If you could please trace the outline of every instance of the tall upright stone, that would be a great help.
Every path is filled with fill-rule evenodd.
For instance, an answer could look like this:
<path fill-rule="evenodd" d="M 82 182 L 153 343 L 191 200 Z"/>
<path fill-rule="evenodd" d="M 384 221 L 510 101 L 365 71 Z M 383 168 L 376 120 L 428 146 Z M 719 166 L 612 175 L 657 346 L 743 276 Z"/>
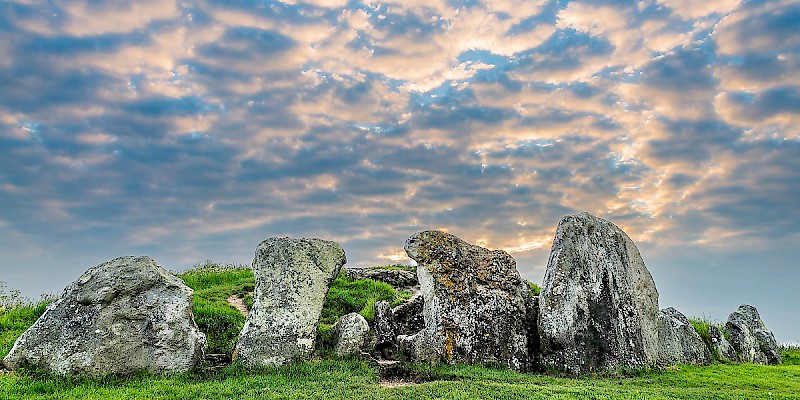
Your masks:
<path fill-rule="evenodd" d="M 636 246 L 626 233 L 610 222 L 586 213 L 565 216 L 559 223 L 552 247 L 540 297 L 538 326 L 540 337 L 541 361 L 544 366 L 572 373 L 583 373 L 595 371 L 645 367 L 656 362 L 658 351 L 658 292 Z"/>
<path fill-rule="evenodd" d="M 670 307 L 659 312 L 658 322 L 659 332 L 658 331 L 659 341 L 658 364 L 663 365 L 688 364 L 704 364 L 711 361 L 711 354 L 706 344 L 691 324 L 687 317 L 676 309 Z"/>
<path fill-rule="evenodd" d="M 748 362 L 762 364 L 780 364 L 782 361 L 777 343 L 772 332 L 767 329 L 758 312 L 754 306 L 743 304 L 736 310 L 730 314 L 725 326 L 726 330 L 729 335 L 731 344 L 740 356 L 742 362 Z"/>
<path fill-rule="evenodd" d="M 253 264 L 255 280 L 254 303 L 238 339 L 232 358 L 249 366 L 277 366 L 309 358 L 313 350 L 318 324 L 325 299 L 332 283 L 346 262 L 344 250 L 338 243 L 317 239 L 298 239 L 273 237 L 264 241 L 257 247 Z"/>
<path fill-rule="evenodd" d="M 138 371 L 163 372 L 184 372 L 202 359 L 206 346 L 205 336 L 199 331 L 192 314 L 193 291 L 179 279 L 158 265 L 149 257 L 127 256 L 108 261 L 89 269 L 77 280 L 67 286 L 58 299 L 49 305 L 44 313 L 15 343 L 3 362 L 10 370 L 28 365 L 58 374 L 76 374 L 94 376 L 106 374 L 126 374 Z"/>
<path fill-rule="evenodd" d="M 499 363 L 518 370 L 529 368 L 525 320 L 527 310 L 522 286 L 526 284 L 519 276 L 514 259 L 506 252 L 498 250 L 492 251 L 470 244 L 451 234 L 435 231 L 425 231 L 413 235 L 406 241 L 405 248 L 408 255 L 418 263 L 417 273 L 424 301 L 423 308 L 425 328 L 412 337 L 399 336 L 400 346 L 409 349 L 416 360 L 441 361 L 448 363 Z"/>

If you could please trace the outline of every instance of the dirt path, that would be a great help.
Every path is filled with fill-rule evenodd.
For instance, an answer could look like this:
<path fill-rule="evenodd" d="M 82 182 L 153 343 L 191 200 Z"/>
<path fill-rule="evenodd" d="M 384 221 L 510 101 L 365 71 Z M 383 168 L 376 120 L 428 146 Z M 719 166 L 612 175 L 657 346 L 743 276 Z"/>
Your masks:
<path fill-rule="evenodd" d="M 248 316 L 249 312 L 243 300 L 235 295 L 231 295 L 231 296 L 227 298 L 227 303 L 235 308 L 239 311 L 245 316 Z"/>

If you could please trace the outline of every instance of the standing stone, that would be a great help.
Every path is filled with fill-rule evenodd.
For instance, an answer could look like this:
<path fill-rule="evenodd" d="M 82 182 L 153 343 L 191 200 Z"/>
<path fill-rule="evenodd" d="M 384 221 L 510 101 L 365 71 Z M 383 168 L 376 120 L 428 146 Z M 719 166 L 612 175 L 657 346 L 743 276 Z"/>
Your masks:
<path fill-rule="evenodd" d="M 716 351 L 721 361 L 732 362 L 738 362 L 739 359 L 735 351 L 718 327 L 710 324 L 709 329 L 709 334 L 710 344 Z"/>
<path fill-rule="evenodd" d="M 731 313 L 725 326 L 730 338 L 731 343 L 743 362 L 748 362 L 762 364 L 779 364 L 782 362 L 777 343 L 771 331 L 768 330 L 762 320 L 756 308 L 750 305 L 743 304 L 738 309 Z"/>
<path fill-rule="evenodd" d="M 514 259 L 504 251 L 491 251 L 481 247 L 472 245 L 451 234 L 435 231 L 425 231 L 413 235 L 406 241 L 405 248 L 408 255 L 418 263 L 417 273 L 424 302 L 423 309 L 425 329 L 410 337 L 402 335 L 398 339 L 403 347 L 418 361 L 443 361 L 447 363 L 499 363 L 517 370 L 529 368 L 528 360 L 525 319 L 526 311 L 522 288 L 523 283 L 517 271 Z"/>
<path fill-rule="evenodd" d="M 254 303 L 241 332 L 232 358 L 249 366 L 277 366 L 309 358 L 313 350 L 318 324 L 325 299 L 333 281 L 346 261 L 344 250 L 336 243 L 319 239 L 298 239 L 273 237 L 262 242 L 256 249 L 253 267 L 255 280 Z"/>
<path fill-rule="evenodd" d="M 622 367 L 637 368 L 650 366 L 656 361 L 658 350 L 658 292 L 635 244 L 622 230 L 610 222 L 587 213 L 565 216 L 559 223 L 552 247 L 540 297 L 539 324 L 541 359 L 544 366 L 572 373 L 586 373 L 599 370 L 615 370 Z"/>
<path fill-rule="evenodd" d="M 659 342 L 658 363 L 662 365 L 689 364 L 703 364 L 711 361 L 711 355 L 708 348 L 703 340 L 687 318 L 677 310 L 672 307 L 659 311 L 658 322 L 658 332 Z"/>
<path fill-rule="evenodd" d="M 78 279 L 66 287 L 60 297 L 48 306 L 44 313 L 16 342 L 3 362 L 10 370 L 25 366 L 38 368 L 58 374 L 79 374 L 93 376 L 108 374 L 126 374 L 138 371 L 163 372 L 184 372 L 201 360 L 206 347 L 205 336 L 199 331 L 192 314 L 193 291 L 180 280 L 158 265 L 152 258 L 127 256 L 108 261 L 89 269 Z"/>
<path fill-rule="evenodd" d="M 344 356 L 354 354 L 359 354 L 364 346 L 368 338 L 369 326 L 365 318 L 357 313 L 351 313 L 341 317 L 332 327 L 334 342 L 334 353 L 339 356 Z"/>

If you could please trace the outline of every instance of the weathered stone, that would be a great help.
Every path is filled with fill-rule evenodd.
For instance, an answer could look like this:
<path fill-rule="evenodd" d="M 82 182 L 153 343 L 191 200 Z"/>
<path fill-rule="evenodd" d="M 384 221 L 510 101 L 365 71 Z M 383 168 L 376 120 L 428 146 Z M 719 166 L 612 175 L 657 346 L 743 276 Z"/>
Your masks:
<path fill-rule="evenodd" d="M 767 329 L 760 316 L 756 308 L 750 305 L 743 304 L 736 310 L 730 314 L 726 326 L 726 330 L 729 335 L 731 344 L 738 354 L 743 362 L 748 362 L 762 364 L 778 364 L 782 362 L 777 343 L 772 333 Z"/>
<path fill-rule="evenodd" d="M 345 275 L 354 279 L 369 279 L 386 283 L 396 288 L 408 288 L 418 285 L 417 274 L 413 271 L 401 269 L 389 269 L 377 267 L 375 268 L 365 268 L 345 267 L 344 270 Z"/>
<path fill-rule="evenodd" d="M 344 250 L 336 243 L 319 239 L 270 238 L 264 241 L 257 247 L 253 264 L 255 280 L 254 303 L 241 332 L 233 356 L 234 360 L 250 366 L 281 365 L 309 358 L 313 350 L 319 320 L 324 302 L 331 285 L 346 260 Z"/>
<path fill-rule="evenodd" d="M 407 301 L 399 305 L 394 308 L 390 308 L 389 303 L 384 301 L 377 302 L 374 307 L 373 327 L 375 334 L 375 338 L 376 344 L 375 349 L 379 356 L 385 358 L 392 358 L 398 344 L 397 337 L 401 335 L 412 335 L 418 332 L 424 328 L 424 323 L 423 310 L 424 300 L 421 293 L 413 296 Z"/>
<path fill-rule="evenodd" d="M 412 337 L 399 336 L 400 345 L 418 361 L 443 361 L 447 363 L 499 363 L 518 370 L 529 368 L 525 319 L 526 311 L 521 280 L 514 259 L 504 251 L 492 251 L 467 243 L 451 234 L 435 231 L 424 231 L 414 235 L 406 241 L 405 248 L 408 255 L 418 263 L 417 273 L 424 302 L 423 309 L 425 328 Z"/>
<path fill-rule="evenodd" d="M 332 327 L 334 342 L 334 353 L 339 356 L 355 354 L 359 354 L 362 350 L 368 338 L 369 327 L 368 323 L 364 317 L 357 313 L 351 313 L 341 317 Z"/>
<path fill-rule="evenodd" d="M 525 322 L 528 351 L 528 358 L 531 369 L 538 369 L 540 362 L 540 344 L 538 328 L 539 297 L 532 294 L 527 284 L 523 281 L 523 297 L 525 300 Z"/>
<path fill-rule="evenodd" d="M 538 327 L 540 335 L 541 361 L 544 366 L 572 373 L 585 373 L 600 370 L 615 370 L 622 367 L 637 368 L 653 365 L 658 355 L 658 294 L 655 284 L 634 243 L 622 230 L 610 222 L 587 213 L 565 216 L 559 223 L 552 247 L 540 297 Z"/>
<path fill-rule="evenodd" d="M 27 365 L 60 374 L 79 374 L 93 376 L 109 373 L 127 374 L 135 371 L 172 372 L 186 371 L 202 359 L 206 346 L 205 336 L 199 331 L 193 319 L 192 308 L 193 291 L 180 280 L 156 264 L 151 258 L 127 256 L 108 261 L 89 269 L 77 280 L 66 287 L 60 297 L 48 306 L 43 315 L 19 338 L 3 361 L 11 370 Z"/>
<path fill-rule="evenodd" d="M 739 358 L 733 348 L 724 336 L 720 329 L 716 326 L 710 324 L 709 329 L 709 334 L 710 344 L 716 351 L 721 361 L 734 362 L 738 362 Z"/>
<path fill-rule="evenodd" d="M 658 364 L 663 365 L 688 364 L 703 364 L 711 361 L 711 355 L 705 343 L 686 317 L 676 309 L 671 307 L 666 309 L 660 310 L 658 318 L 658 335 L 659 341 Z"/>

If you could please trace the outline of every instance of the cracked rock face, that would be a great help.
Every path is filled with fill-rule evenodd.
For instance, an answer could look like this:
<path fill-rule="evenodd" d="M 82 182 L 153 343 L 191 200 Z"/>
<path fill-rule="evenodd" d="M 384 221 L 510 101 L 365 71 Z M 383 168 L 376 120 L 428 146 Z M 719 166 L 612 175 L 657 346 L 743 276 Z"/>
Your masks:
<path fill-rule="evenodd" d="M 718 327 L 711 325 L 709 328 L 709 335 L 711 346 L 716 349 L 720 359 L 723 361 L 734 362 L 738 362 L 739 358 L 735 351 Z"/>
<path fill-rule="evenodd" d="M 298 239 L 273 237 L 264 241 L 257 247 L 253 264 L 255 280 L 254 303 L 238 339 L 233 359 L 250 366 L 277 366 L 309 358 L 313 350 L 319 320 L 325 299 L 332 283 L 346 261 L 344 250 L 338 243 L 317 239 Z"/>
<path fill-rule="evenodd" d="M 691 364 L 703 364 L 711 361 L 711 355 L 705 343 L 686 317 L 676 309 L 670 307 L 659 312 L 658 322 L 659 332 L 659 344 L 658 363 L 662 365 Z"/>
<path fill-rule="evenodd" d="M 658 294 L 655 284 L 634 243 L 622 230 L 610 222 L 586 213 L 565 216 L 559 223 L 552 247 L 539 301 L 538 329 L 540 337 L 541 361 L 544 366 L 572 373 L 583 373 L 601 370 L 615 370 L 622 367 L 639 368 L 655 363 L 658 352 Z"/>
<path fill-rule="evenodd" d="M 421 294 L 416 294 L 406 302 L 391 309 L 388 302 L 382 301 L 375 303 L 374 308 L 374 316 L 373 323 L 376 341 L 375 345 L 375 349 L 378 356 L 384 358 L 392 358 L 398 345 L 398 336 L 403 335 L 413 335 L 423 329 L 425 325 L 423 314 L 424 299 Z"/>
<path fill-rule="evenodd" d="M 193 291 L 179 279 L 156 264 L 151 258 L 129 256 L 111 260 L 89 269 L 76 281 L 67 286 L 59 298 L 49 305 L 43 315 L 17 341 L 3 361 L 11 370 L 27 365 L 60 374 L 78 374 L 94 376 L 110 373 L 126 374 L 137 371 L 166 372 L 184 372 L 201 360 L 206 347 L 206 338 L 198 329 L 192 314 Z"/>
<path fill-rule="evenodd" d="M 748 362 L 762 364 L 779 364 L 782 362 L 777 343 L 771 331 L 768 330 L 762 320 L 756 308 L 750 305 L 743 304 L 738 309 L 731 313 L 725 326 L 730 338 L 730 342 L 733 347 L 740 356 L 742 362 Z"/>
<path fill-rule="evenodd" d="M 448 363 L 499 363 L 516 370 L 529 369 L 526 324 L 526 305 L 523 293 L 523 283 L 517 271 L 515 260 L 504 251 L 492 251 L 468 243 L 453 235 L 437 231 L 425 231 L 413 235 L 406 241 L 405 248 L 408 255 L 418 263 L 417 273 L 424 302 L 423 309 L 425 328 L 413 336 L 398 336 L 399 346 L 408 352 L 415 361 L 442 361 Z"/>

